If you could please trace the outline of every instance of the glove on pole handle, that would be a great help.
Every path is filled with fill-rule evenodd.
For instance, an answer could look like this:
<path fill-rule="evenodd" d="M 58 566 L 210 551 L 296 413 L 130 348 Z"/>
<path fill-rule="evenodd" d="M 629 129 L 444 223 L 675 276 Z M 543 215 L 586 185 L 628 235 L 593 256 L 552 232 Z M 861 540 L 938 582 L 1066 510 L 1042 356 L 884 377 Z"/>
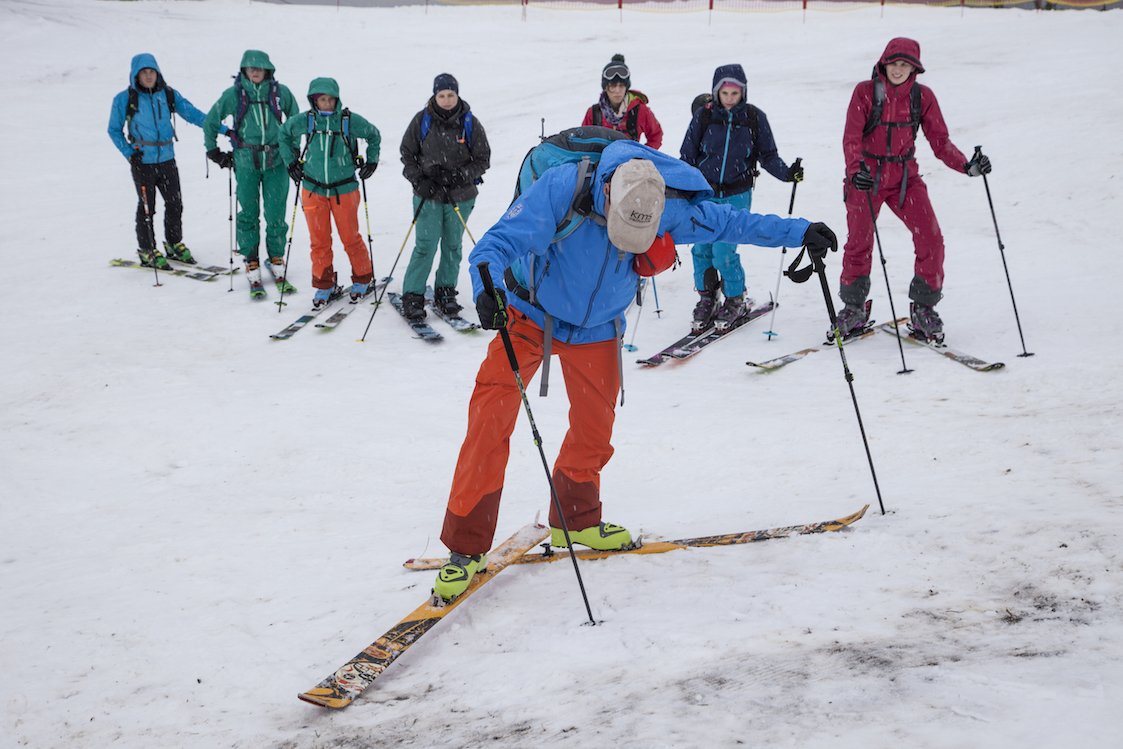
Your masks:
<path fill-rule="evenodd" d="M 283 277 L 287 282 L 287 270 L 295 227 L 295 222 L 297 210 L 301 195 L 301 186 L 298 182 L 295 186 L 296 193 L 294 200 L 292 214 L 290 221 L 289 234 L 286 246 L 285 256 L 283 270 Z M 281 284 L 280 297 L 277 303 L 279 313 L 281 312 L 284 305 L 285 284 Z"/>
<path fill-rule="evenodd" d="M 411 223 L 403 240 L 393 264 L 387 277 L 387 282 L 384 286 L 374 302 L 374 307 L 362 337 L 357 341 L 361 343 L 365 342 L 366 337 L 378 309 L 386 292 L 387 288 L 406 245 L 421 212 L 427 201 L 427 198 L 420 198 L 417 208 L 415 210 Z"/>
<path fill-rule="evenodd" d="M 865 191 L 868 209 L 876 240 L 880 260 L 887 289 L 887 293 L 893 319 L 893 323 L 902 363 L 902 369 L 896 374 L 907 374 L 913 371 L 907 367 L 903 350 L 903 345 L 896 314 L 887 273 L 887 263 L 883 252 L 872 203 L 872 198 L 869 191 Z M 861 171 L 868 171 L 863 162 Z"/>
<path fill-rule="evenodd" d="M 577 561 L 577 555 L 570 538 L 569 531 L 543 449 L 541 438 L 534 420 L 509 332 L 506 327 L 507 309 L 503 298 L 496 293 L 487 262 L 480 262 L 477 267 L 484 289 L 484 293 L 493 297 L 505 322 L 498 330 L 508 357 L 531 429 L 534 441 L 538 449 L 549 487 L 554 508 L 558 515 L 563 533 L 568 547 L 574 570 L 591 627 L 597 624 L 593 616 Z"/>
<path fill-rule="evenodd" d="M 155 233 L 150 209 L 148 201 L 146 184 L 140 186 L 141 197 L 144 209 L 145 217 L 145 221 L 149 230 L 149 236 L 152 242 L 153 252 L 152 266 L 154 272 L 155 282 L 154 286 L 159 287 L 163 285 L 160 282 L 155 260 L 156 244 Z"/>
<path fill-rule="evenodd" d="M 1035 355 L 1027 351 L 1010 277 L 1004 251 L 1004 246 L 1000 234 L 988 181 L 985 172 L 982 177 L 994 226 L 999 249 L 1010 294 L 1023 352 L 1019 357 L 1027 357 Z M 981 156 L 981 146 L 977 145 L 975 149 L 975 158 Z"/>
<path fill-rule="evenodd" d="M 837 323 L 836 312 L 832 301 L 828 282 L 825 273 L 825 262 L 821 256 L 812 255 L 812 259 L 814 270 L 818 275 L 829 317 L 834 332 L 833 339 L 839 352 L 844 372 L 844 376 L 849 388 L 869 466 L 881 514 L 886 514 L 871 453 L 855 393 L 852 373 L 849 369 Z"/>
<path fill-rule="evenodd" d="M 785 259 L 788 248 L 783 245 L 780 261 L 775 291 L 772 299 L 773 303 L 773 307 L 770 317 L 769 328 L 764 333 L 770 342 L 773 337 L 779 335 L 773 330 L 774 321 L 778 305 L 778 300 Z M 793 213 L 798 182 L 793 182 L 792 187 L 789 205 L 788 215 L 789 219 Z M 802 160 L 800 156 L 794 162 L 794 168 L 799 168 Z"/>

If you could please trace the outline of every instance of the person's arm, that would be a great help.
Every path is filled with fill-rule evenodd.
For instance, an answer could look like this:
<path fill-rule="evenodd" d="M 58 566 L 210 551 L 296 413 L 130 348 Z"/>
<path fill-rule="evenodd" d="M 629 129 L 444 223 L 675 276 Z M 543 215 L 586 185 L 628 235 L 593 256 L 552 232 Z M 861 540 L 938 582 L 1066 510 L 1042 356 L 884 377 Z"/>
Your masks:
<path fill-rule="evenodd" d="M 285 114 L 286 120 L 297 116 L 300 113 L 299 104 L 289 88 L 281 84 L 278 84 L 280 102 L 283 113 Z"/>
<path fill-rule="evenodd" d="M 789 181 L 790 166 L 778 155 L 778 151 L 768 119 L 764 112 L 758 109 L 758 131 L 759 143 L 754 145 L 759 162 L 775 178 L 785 182 Z"/>
<path fill-rule="evenodd" d="M 680 156 L 681 160 L 692 166 L 698 167 L 700 153 L 699 152 L 700 140 L 703 135 L 701 131 L 700 118 L 699 114 L 705 110 L 701 107 L 694 115 L 684 137 L 683 142 L 680 148 Z"/>
<path fill-rule="evenodd" d="M 938 158 L 950 168 L 961 173 L 966 173 L 966 166 L 967 160 L 964 154 L 951 142 L 948 130 L 934 93 L 927 86 L 921 86 L 921 126 L 934 154 Z"/>
<path fill-rule="evenodd" d="M 227 89 L 209 110 L 205 118 L 202 126 L 204 134 L 204 148 L 208 151 L 217 148 L 217 135 L 230 129 L 222 122 L 226 117 L 234 114 L 230 103 L 235 98 L 231 95 L 232 89 Z"/>
<path fill-rule="evenodd" d="M 787 219 L 772 215 L 757 214 L 725 204 L 706 201 L 692 206 L 681 200 L 668 201 L 662 229 L 671 232 L 677 244 L 726 242 L 736 244 L 749 244 L 766 247 L 799 247 L 810 221 L 800 218 Z"/>
<path fill-rule="evenodd" d="M 581 123 L 581 126 L 589 126 L 593 125 L 593 108 L 592 106 L 587 109 L 584 118 Z"/>
<path fill-rule="evenodd" d="M 423 176 L 420 161 L 421 152 L 420 125 L 423 115 L 423 111 L 417 113 L 411 121 L 404 134 L 400 146 L 400 156 L 403 166 L 403 175 L 411 185 L 416 186 L 422 180 Z"/>
<path fill-rule="evenodd" d="M 206 117 L 204 113 L 198 109 L 176 89 L 173 89 L 176 106 L 176 113 L 189 123 L 202 128 Z"/>
<path fill-rule="evenodd" d="M 128 140 L 124 132 L 128 97 L 127 90 L 117 94 L 112 103 L 107 129 L 110 139 L 126 159 L 130 159 L 135 151 L 134 146 Z"/>
<path fill-rule="evenodd" d="M 279 153 L 287 168 L 298 160 L 300 153 L 300 140 L 306 126 L 305 119 L 298 114 L 285 122 L 281 129 L 279 139 Z"/>
<path fill-rule="evenodd" d="M 860 166 L 863 162 L 862 151 L 863 131 L 872 107 L 873 82 L 862 82 L 855 87 L 846 115 L 842 146 L 845 163 L 845 175 L 848 180 L 856 173 L 860 171 Z"/>
<path fill-rule="evenodd" d="M 470 147 L 471 161 L 463 167 L 468 183 L 472 184 L 484 174 L 490 167 L 491 149 L 483 126 L 479 119 L 473 117 L 473 129 Z"/>
<path fill-rule="evenodd" d="M 365 157 L 367 163 L 378 164 L 380 155 L 381 136 L 378 128 L 361 116 L 352 113 L 350 125 L 353 136 L 364 139 L 367 143 Z"/>
<path fill-rule="evenodd" d="M 496 288 L 504 288 L 503 271 L 519 258 L 532 253 L 543 257 L 552 243 L 559 222 L 565 217 L 573 197 L 576 178 L 576 165 L 570 164 L 548 170 L 515 201 L 501 219 L 483 235 L 469 256 L 469 268 L 473 289 L 473 300 L 484 291 L 476 265 L 487 261 Z"/>
<path fill-rule="evenodd" d="M 648 105 L 642 104 L 640 107 L 638 129 L 644 136 L 646 145 L 657 150 L 660 149 L 663 141 L 663 129 Z"/>

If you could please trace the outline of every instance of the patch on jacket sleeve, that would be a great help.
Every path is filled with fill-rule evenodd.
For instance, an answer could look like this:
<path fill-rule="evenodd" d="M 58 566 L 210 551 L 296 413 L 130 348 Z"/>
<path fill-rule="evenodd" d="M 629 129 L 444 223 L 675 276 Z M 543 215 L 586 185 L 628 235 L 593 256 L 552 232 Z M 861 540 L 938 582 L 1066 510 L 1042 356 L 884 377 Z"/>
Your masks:
<path fill-rule="evenodd" d="M 517 217 L 523 210 L 523 203 L 519 202 L 510 208 L 508 212 L 504 216 L 505 219 L 513 219 Z"/>

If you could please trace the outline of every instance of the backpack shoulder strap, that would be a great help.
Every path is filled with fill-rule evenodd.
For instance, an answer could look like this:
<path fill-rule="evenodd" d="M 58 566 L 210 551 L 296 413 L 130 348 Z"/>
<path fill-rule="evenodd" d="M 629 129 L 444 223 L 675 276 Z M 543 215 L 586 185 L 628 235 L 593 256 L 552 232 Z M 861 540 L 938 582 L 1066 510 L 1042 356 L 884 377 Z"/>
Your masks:
<path fill-rule="evenodd" d="M 603 223 L 604 219 L 594 215 L 592 208 L 592 185 L 595 172 L 595 168 L 588 156 L 584 156 L 577 164 L 577 176 L 574 193 L 569 208 L 557 226 L 553 242 L 564 239 L 572 234 L 586 218 L 591 218 L 598 223 Z"/>
<path fill-rule="evenodd" d="M 597 126 L 602 126 L 603 120 L 603 116 L 600 107 L 599 103 L 593 105 L 592 110 L 592 125 Z"/>
<path fill-rule="evenodd" d="M 280 101 L 279 85 L 275 78 L 270 78 L 269 106 L 274 115 L 279 123 L 283 123 L 284 119 Z"/>
<path fill-rule="evenodd" d="M 427 107 L 423 112 L 420 127 L 420 141 L 422 142 L 426 139 L 431 127 L 432 119 Z"/>
<path fill-rule="evenodd" d="M 471 110 L 464 115 L 462 122 L 465 143 L 470 153 L 471 150 L 472 142 L 472 135 L 474 119 Z"/>
<path fill-rule="evenodd" d="M 349 126 L 351 114 L 349 108 L 344 108 L 341 113 L 341 130 L 344 141 L 352 157 L 353 162 L 357 165 L 360 163 L 358 155 L 355 147 L 352 143 Z"/>
<path fill-rule="evenodd" d="M 873 80 L 873 92 L 871 109 L 863 130 L 863 137 L 867 136 L 877 127 L 881 120 L 885 99 L 885 92 L 884 83 L 876 76 Z"/>
<path fill-rule="evenodd" d="M 165 91 L 169 113 L 174 114 L 176 113 L 175 98 L 175 91 L 172 87 L 165 85 Z"/>
<path fill-rule="evenodd" d="M 626 118 L 626 131 L 632 140 L 639 141 L 638 122 L 638 115 L 640 107 L 636 106 L 629 109 Z"/>
<path fill-rule="evenodd" d="M 239 131 L 250 106 L 249 97 L 243 86 L 239 85 L 237 80 L 239 76 L 235 76 L 235 88 L 237 92 L 237 104 L 233 119 L 233 129 L 236 134 Z"/>
<path fill-rule="evenodd" d="M 915 137 L 921 124 L 921 114 L 922 92 L 921 85 L 914 80 L 913 86 L 910 95 L 910 119 L 912 124 L 913 136 Z"/>

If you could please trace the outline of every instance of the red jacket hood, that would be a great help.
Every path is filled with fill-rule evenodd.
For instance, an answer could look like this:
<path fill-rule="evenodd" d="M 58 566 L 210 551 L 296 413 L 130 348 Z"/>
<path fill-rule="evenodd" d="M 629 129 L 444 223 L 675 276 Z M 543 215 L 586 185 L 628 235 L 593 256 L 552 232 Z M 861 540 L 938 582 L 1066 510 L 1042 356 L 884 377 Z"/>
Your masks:
<path fill-rule="evenodd" d="M 921 61 L 920 46 L 918 42 L 912 39 L 899 37 L 889 41 L 877 64 L 878 71 L 883 72 L 884 66 L 888 63 L 898 59 L 902 59 L 916 67 L 916 74 L 924 73 L 925 69 Z"/>

